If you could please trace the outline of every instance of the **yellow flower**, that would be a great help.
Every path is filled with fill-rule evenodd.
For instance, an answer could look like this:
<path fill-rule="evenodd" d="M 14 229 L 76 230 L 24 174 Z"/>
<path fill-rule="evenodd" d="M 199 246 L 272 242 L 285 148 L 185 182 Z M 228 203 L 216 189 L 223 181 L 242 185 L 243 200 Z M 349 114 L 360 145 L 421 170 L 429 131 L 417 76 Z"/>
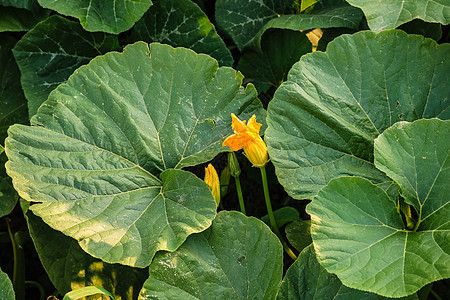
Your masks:
<path fill-rule="evenodd" d="M 212 164 L 209 164 L 207 168 L 205 168 L 205 176 L 204 180 L 210 189 L 213 195 L 217 205 L 218 207 L 220 200 L 220 185 L 219 178 L 217 172 L 213 166 Z"/>
<path fill-rule="evenodd" d="M 256 116 L 254 115 L 249 119 L 247 124 L 238 119 L 235 114 L 231 113 L 232 121 L 232 129 L 234 130 L 234 134 L 225 139 L 222 145 L 225 146 L 229 146 L 231 150 L 236 151 L 243 147 L 246 156 L 254 166 L 261 167 L 265 165 L 268 161 L 268 157 L 267 146 L 259 135 L 261 124 L 256 122 Z"/>

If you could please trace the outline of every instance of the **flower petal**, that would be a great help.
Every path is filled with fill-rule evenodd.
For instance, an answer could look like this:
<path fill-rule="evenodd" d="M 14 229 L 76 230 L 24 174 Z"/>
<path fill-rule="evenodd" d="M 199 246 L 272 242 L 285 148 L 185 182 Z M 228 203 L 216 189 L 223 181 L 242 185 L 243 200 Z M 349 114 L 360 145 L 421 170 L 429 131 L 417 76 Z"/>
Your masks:
<path fill-rule="evenodd" d="M 247 131 L 247 125 L 243 122 L 233 113 L 231 114 L 232 120 L 232 129 L 233 129 L 235 133 L 242 133 Z"/>
<path fill-rule="evenodd" d="M 253 132 L 259 135 L 260 127 L 261 129 L 262 124 L 256 122 L 256 115 L 253 115 L 249 120 L 247 126 L 248 130 Z"/>
<path fill-rule="evenodd" d="M 251 134 L 247 133 L 239 133 L 230 136 L 224 140 L 222 146 L 229 146 L 232 151 L 236 151 L 243 147 L 247 145 L 248 143 L 253 141 L 253 138 Z"/>

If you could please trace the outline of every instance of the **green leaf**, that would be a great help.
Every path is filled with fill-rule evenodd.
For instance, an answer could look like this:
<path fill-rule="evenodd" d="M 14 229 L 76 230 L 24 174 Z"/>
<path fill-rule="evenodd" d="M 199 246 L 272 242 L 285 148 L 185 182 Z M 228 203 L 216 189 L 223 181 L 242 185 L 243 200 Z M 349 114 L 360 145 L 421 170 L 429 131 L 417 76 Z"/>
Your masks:
<path fill-rule="evenodd" d="M 12 283 L 7 274 L 5 273 L 0 269 L 0 298 L 4 300 L 15 300 L 15 294 L 14 292 Z"/>
<path fill-rule="evenodd" d="M 312 243 L 310 232 L 310 228 L 311 222 L 308 220 L 297 220 L 290 223 L 285 227 L 286 237 L 289 242 L 297 251 L 301 252 L 307 246 Z"/>
<path fill-rule="evenodd" d="M 199 53 L 203 53 L 208 54 L 218 60 L 219 65 L 232 66 L 233 60 L 230 52 L 222 39 L 218 36 L 214 26 L 208 19 L 205 13 L 194 3 L 190 0 L 158 0 L 136 24 L 130 39 L 134 42 L 140 40 L 148 42 L 156 42 L 165 43 L 175 47 L 184 47 L 189 48 Z"/>
<path fill-rule="evenodd" d="M 279 87 L 268 107 L 267 128 L 265 135 L 270 157 L 275 167 L 279 181 L 290 195 L 297 199 L 311 197 L 332 178 L 349 175 L 365 177 L 374 183 L 383 185 L 386 189 L 394 183 L 376 168 L 373 163 L 373 142 L 376 137 L 391 125 L 401 120 L 410 121 L 420 118 L 438 117 L 442 119 L 448 119 L 450 115 L 449 101 L 450 89 L 450 78 L 447 73 L 450 68 L 449 44 L 437 45 L 435 41 L 415 35 L 408 35 L 399 29 L 376 34 L 370 31 L 360 32 L 353 35 L 343 35 L 328 44 L 326 52 L 316 52 L 305 55 L 292 68 L 288 76 L 288 80 Z"/>
<path fill-rule="evenodd" d="M 83 297 L 97 295 L 97 294 L 101 294 L 106 295 L 110 297 L 110 299 L 115 300 L 115 298 L 106 290 L 100 287 L 92 286 L 88 286 L 72 291 L 68 293 L 64 296 L 63 300 L 75 300 Z"/>
<path fill-rule="evenodd" d="M 298 258 L 290 267 L 287 271 L 285 276 L 281 284 L 277 298 L 281 300 L 301 300 L 326 299 L 347 300 L 354 299 L 375 300 L 390 299 L 375 294 L 349 288 L 343 285 L 339 279 L 334 275 L 329 273 L 318 263 L 314 249 L 311 244 L 301 252 Z M 410 299 L 408 300 L 418 299 L 417 295 L 413 295 L 403 299 Z"/>
<path fill-rule="evenodd" d="M 383 30 L 392 29 L 397 27 L 414 19 L 418 18 L 428 22 L 441 23 L 445 25 L 450 23 L 450 3 L 446 0 L 410 0 L 406 1 L 400 0 L 345 0 L 352 5 L 362 9 L 367 19 L 369 27 L 372 31 L 379 32 Z"/>
<path fill-rule="evenodd" d="M 140 295 L 142 299 L 154 298 L 163 299 L 273 299 L 282 276 L 282 246 L 278 239 L 264 223 L 257 219 L 245 216 L 238 212 L 221 211 L 217 216 L 209 229 L 202 233 L 190 236 L 187 240 L 175 253 L 158 253 L 149 268 L 150 275 L 144 285 Z"/>
<path fill-rule="evenodd" d="M 115 264 L 108 264 L 89 255 L 80 248 L 77 241 L 59 232 L 52 229 L 30 211 L 26 213 L 29 231 L 33 241 L 40 260 L 52 282 L 60 294 L 64 294 L 70 291 L 93 285 L 113 292 L 113 295 L 119 299 L 136 299 L 139 291 L 147 276 L 146 270 Z"/>
<path fill-rule="evenodd" d="M 209 227 L 216 214 L 216 204 L 207 185 L 188 171 L 173 170 L 206 162 L 227 149 L 221 145 L 225 137 L 232 133 L 230 112 L 234 112 L 245 118 L 254 113 L 262 117 L 263 111 L 253 86 L 244 89 L 241 85 L 242 75 L 227 67 L 218 68 L 217 62 L 209 56 L 183 48 L 175 49 L 167 45 L 138 43 L 126 47 L 123 53 L 112 52 L 95 59 L 75 72 L 66 83 L 55 89 L 33 118 L 31 127 L 15 125 L 10 128 L 5 148 L 9 159 L 7 169 L 19 194 L 28 201 L 45 202 L 31 207 L 33 211 L 52 227 L 78 240 L 84 251 L 107 262 L 143 267 L 148 265 L 157 250 L 175 251 L 189 234 L 202 231 Z"/>
<path fill-rule="evenodd" d="M 288 1 L 282 0 L 217 0 L 215 8 L 215 16 L 218 28 L 225 34 L 231 38 L 235 43 L 241 52 L 245 46 L 248 45 L 262 27 L 270 20 L 277 17 L 282 14 L 289 12 L 290 7 Z"/>
<path fill-rule="evenodd" d="M 265 92 L 271 87 L 277 88 L 287 77 L 287 75 L 293 64 L 299 60 L 302 55 L 312 51 L 312 46 L 305 33 L 287 30 L 279 30 L 266 34 L 263 39 L 262 52 L 250 50 L 242 55 L 237 67 L 245 76 L 247 81 L 252 82 L 257 88 L 259 92 Z"/>
<path fill-rule="evenodd" d="M 443 121 L 436 119 L 429 120 L 418 120 L 412 123 L 400 122 L 393 125 L 375 140 L 375 165 L 400 185 L 402 194 L 406 202 L 414 206 L 418 215 L 418 221 L 422 226 L 418 229 L 427 230 L 436 229 L 440 226 L 444 226 L 450 214 L 450 207 L 446 207 L 450 200 L 450 188 L 448 184 L 450 179 L 450 144 L 444 141 L 450 141 L 450 121 Z"/>
<path fill-rule="evenodd" d="M 297 31 L 301 30 L 302 31 L 318 28 L 331 28 L 342 27 L 346 28 L 357 29 L 361 20 L 363 15 L 361 10 L 344 3 L 342 4 L 315 10 L 309 14 L 299 14 L 281 15 L 270 20 L 262 27 L 253 39 L 251 43 L 251 46 L 257 49 L 261 49 L 261 40 L 266 31 L 270 29 L 287 29 Z"/>
<path fill-rule="evenodd" d="M 79 24 L 56 15 L 54 15 L 39 24 L 26 34 L 22 38 L 13 49 L 14 55 L 22 74 L 21 80 L 24 91 L 28 101 L 29 112 L 30 116 L 34 115 L 39 107 L 47 98 L 50 92 L 60 84 L 66 82 L 69 76 L 80 66 L 86 64 L 94 57 L 119 48 L 118 41 L 116 36 L 109 35 L 102 33 L 90 33 L 83 30 Z"/>
<path fill-rule="evenodd" d="M 13 7 L 4 7 L 0 6 L 0 32 L 10 31 L 15 32 L 23 31 L 27 31 L 34 27 L 37 23 L 48 17 L 50 10 L 39 9 L 34 11 Z"/>
<path fill-rule="evenodd" d="M 75 0 L 37 0 L 42 7 L 54 10 L 61 14 L 77 18 L 85 30 L 90 31 L 101 31 L 109 33 L 118 34 L 131 28 L 142 16 L 149 8 L 152 4 L 152 0 L 135 0 L 99 1 Z"/>
<path fill-rule="evenodd" d="M 279 227 L 281 227 L 293 221 L 295 221 L 299 219 L 299 214 L 298 212 L 295 208 L 287 206 L 276 210 L 273 213 L 278 226 Z M 262 221 L 267 225 L 270 227 L 270 222 L 269 217 L 270 216 L 266 215 L 262 217 L 261 218 L 261 222 Z"/>
<path fill-rule="evenodd" d="M 398 213 L 395 206 L 384 191 L 364 178 L 354 177 L 343 177 L 334 179 L 325 187 L 319 193 L 307 207 L 307 211 L 311 216 L 312 223 L 311 232 L 319 263 L 329 272 L 336 274 L 345 285 L 352 288 L 373 292 L 388 297 L 403 297 L 414 293 L 427 284 L 450 276 L 450 270 L 448 266 L 450 256 L 447 250 L 450 230 L 448 225 L 449 205 L 442 207 L 438 213 L 431 217 L 429 221 L 434 223 L 421 232 L 414 232 L 405 230 L 401 217 Z M 430 199 L 430 205 L 437 209 L 441 199 Z"/>

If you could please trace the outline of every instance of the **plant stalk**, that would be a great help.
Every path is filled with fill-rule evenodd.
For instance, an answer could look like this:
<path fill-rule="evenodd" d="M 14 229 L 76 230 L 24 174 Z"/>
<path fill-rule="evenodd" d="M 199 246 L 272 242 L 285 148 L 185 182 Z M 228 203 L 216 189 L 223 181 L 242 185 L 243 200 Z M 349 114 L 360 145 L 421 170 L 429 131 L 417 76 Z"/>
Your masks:
<path fill-rule="evenodd" d="M 271 203 L 268 186 L 266 170 L 265 171 L 265 166 L 261 166 L 263 167 L 260 167 L 261 175 L 263 186 L 265 200 L 271 227 L 274 232 L 278 237 L 286 253 L 295 261 L 297 257 L 284 240 L 279 231 L 273 212 L 272 208 Z"/>
<path fill-rule="evenodd" d="M 242 191 L 240 181 L 239 176 L 235 176 L 237 177 L 234 177 L 235 181 L 236 189 L 238 195 L 239 203 L 241 211 L 245 216 L 246 214 L 245 203 L 244 203 Z"/>
<path fill-rule="evenodd" d="M 13 273 L 13 278 L 12 282 L 16 297 L 17 300 L 25 300 L 25 262 L 24 253 L 22 248 L 15 239 L 14 235 L 11 230 L 10 225 L 10 219 L 6 218 L 7 227 L 11 242 L 13 251 L 13 258 L 14 262 Z"/>

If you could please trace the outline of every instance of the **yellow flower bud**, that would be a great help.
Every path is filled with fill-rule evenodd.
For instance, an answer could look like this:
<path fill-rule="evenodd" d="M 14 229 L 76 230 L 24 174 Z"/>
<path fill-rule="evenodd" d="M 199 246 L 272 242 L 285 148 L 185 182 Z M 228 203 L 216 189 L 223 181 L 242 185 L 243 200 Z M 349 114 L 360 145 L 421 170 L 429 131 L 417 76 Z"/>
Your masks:
<path fill-rule="evenodd" d="M 217 205 L 218 207 L 220 200 L 220 185 L 219 178 L 217 172 L 214 167 L 210 163 L 206 169 L 205 167 L 205 176 L 204 180 L 210 189 L 213 195 Z"/>
<path fill-rule="evenodd" d="M 268 161 L 268 152 L 266 144 L 264 142 L 260 136 L 257 136 L 257 138 L 255 137 L 254 141 L 249 143 L 245 146 L 243 148 L 246 156 L 253 165 L 253 166 L 258 167 L 262 167 L 266 165 Z"/>

